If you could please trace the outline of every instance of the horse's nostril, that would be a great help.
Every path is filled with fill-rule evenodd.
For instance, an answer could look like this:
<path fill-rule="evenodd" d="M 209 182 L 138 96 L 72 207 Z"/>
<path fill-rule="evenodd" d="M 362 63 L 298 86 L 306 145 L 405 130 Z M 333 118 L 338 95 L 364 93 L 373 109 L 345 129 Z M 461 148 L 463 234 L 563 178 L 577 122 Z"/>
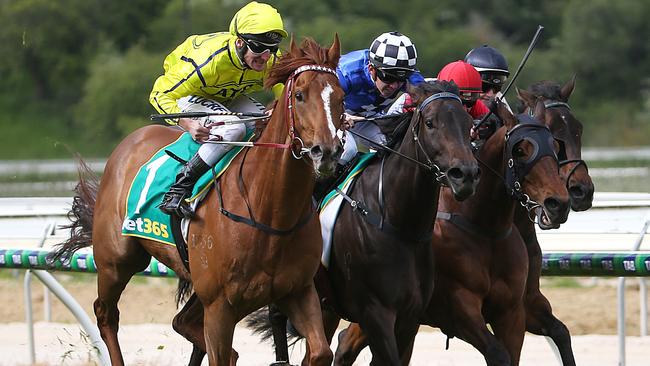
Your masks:
<path fill-rule="evenodd" d="M 458 180 L 462 179 L 464 175 L 461 169 L 459 168 L 452 168 L 447 171 L 447 176 L 452 179 L 457 180 Z"/>
<path fill-rule="evenodd" d="M 586 193 L 586 191 L 583 186 L 579 185 L 574 185 L 569 188 L 569 192 L 571 197 L 575 199 L 581 199 L 585 197 Z"/>
<path fill-rule="evenodd" d="M 310 154 L 311 158 L 321 158 L 323 154 L 322 150 L 319 144 L 315 146 L 313 146 L 310 150 Z"/>
<path fill-rule="evenodd" d="M 548 210 L 553 211 L 557 210 L 561 205 L 559 201 L 557 199 L 553 198 L 548 198 L 544 200 L 544 205 Z"/>

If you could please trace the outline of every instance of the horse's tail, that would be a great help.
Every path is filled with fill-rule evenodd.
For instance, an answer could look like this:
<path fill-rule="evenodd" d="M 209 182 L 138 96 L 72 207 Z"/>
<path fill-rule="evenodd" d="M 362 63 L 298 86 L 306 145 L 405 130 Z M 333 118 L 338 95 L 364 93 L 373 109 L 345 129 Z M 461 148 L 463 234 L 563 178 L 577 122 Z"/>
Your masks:
<path fill-rule="evenodd" d="M 180 306 L 181 303 L 188 299 L 193 290 L 192 282 L 179 278 L 175 299 L 176 301 L 177 307 L 181 307 Z"/>
<path fill-rule="evenodd" d="M 47 260 L 51 266 L 58 260 L 67 261 L 73 254 L 77 250 L 92 245 L 92 231 L 93 213 L 99 185 L 99 178 L 82 159 L 78 156 L 79 162 L 78 170 L 79 176 L 79 181 L 74 190 L 75 194 L 71 208 L 67 216 L 71 223 L 67 225 L 59 226 L 63 229 L 70 229 L 71 237 L 62 243 L 55 245 L 56 250 L 49 254 Z"/>
<path fill-rule="evenodd" d="M 246 327 L 252 330 L 253 333 L 258 335 L 261 337 L 261 341 L 266 342 L 273 342 L 273 317 L 284 317 L 286 320 L 286 316 L 273 306 L 269 307 L 263 307 L 252 313 L 245 318 Z M 286 325 L 286 335 L 288 340 L 289 346 L 293 346 L 298 341 L 304 338 L 295 328 L 291 322 L 287 320 Z"/>

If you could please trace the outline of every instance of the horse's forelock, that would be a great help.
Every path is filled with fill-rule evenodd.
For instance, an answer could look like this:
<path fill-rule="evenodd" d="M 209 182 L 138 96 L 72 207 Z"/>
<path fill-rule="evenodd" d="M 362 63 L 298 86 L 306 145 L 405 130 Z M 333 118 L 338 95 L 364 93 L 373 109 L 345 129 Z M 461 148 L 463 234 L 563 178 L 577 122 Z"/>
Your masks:
<path fill-rule="evenodd" d="M 544 80 L 535 83 L 530 86 L 527 90 L 536 96 L 551 100 L 561 100 L 561 85 L 553 81 Z"/>
<path fill-rule="evenodd" d="M 289 50 L 278 59 L 272 68 L 265 82 L 265 87 L 269 88 L 278 83 L 284 83 L 294 70 L 302 66 L 311 64 L 325 66 L 335 69 L 339 60 L 330 60 L 328 54 L 328 49 L 320 46 L 316 41 L 311 38 L 305 38 L 298 49 Z"/>

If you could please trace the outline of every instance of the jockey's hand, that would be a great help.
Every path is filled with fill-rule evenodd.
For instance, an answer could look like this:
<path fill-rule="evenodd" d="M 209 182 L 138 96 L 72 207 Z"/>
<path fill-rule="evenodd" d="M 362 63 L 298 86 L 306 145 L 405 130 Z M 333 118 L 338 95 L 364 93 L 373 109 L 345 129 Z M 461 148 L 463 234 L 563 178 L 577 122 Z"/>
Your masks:
<path fill-rule="evenodd" d="M 178 124 L 191 135 L 194 140 L 199 143 L 204 143 L 209 139 L 210 135 L 210 129 L 205 127 L 202 122 L 202 119 L 181 118 Z"/>
<path fill-rule="evenodd" d="M 344 113 L 343 118 L 343 123 L 342 127 L 343 129 L 347 129 L 352 128 L 357 121 L 360 121 L 365 119 L 364 117 L 352 115 L 347 113 Z"/>

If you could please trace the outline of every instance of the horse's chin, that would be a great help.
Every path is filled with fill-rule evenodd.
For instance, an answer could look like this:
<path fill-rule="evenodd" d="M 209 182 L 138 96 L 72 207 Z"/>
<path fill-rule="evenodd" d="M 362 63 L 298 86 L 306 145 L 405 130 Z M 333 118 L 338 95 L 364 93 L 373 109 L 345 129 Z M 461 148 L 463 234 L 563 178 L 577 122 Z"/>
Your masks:
<path fill-rule="evenodd" d="M 335 161 L 330 162 L 314 162 L 314 168 L 317 180 L 324 179 L 333 176 L 336 170 L 337 165 Z"/>
<path fill-rule="evenodd" d="M 465 184 L 461 186 L 453 185 L 455 184 L 451 184 L 449 185 L 452 191 L 455 200 L 460 202 L 465 200 L 470 197 L 475 193 L 475 186 L 470 184 Z"/>
<path fill-rule="evenodd" d="M 535 212 L 537 219 L 538 226 L 543 230 L 556 229 L 560 227 L 560 224 L 552 221 L 548 214 L 547 214 L 546 210 L 541 207 L 536 207 Z"/>

